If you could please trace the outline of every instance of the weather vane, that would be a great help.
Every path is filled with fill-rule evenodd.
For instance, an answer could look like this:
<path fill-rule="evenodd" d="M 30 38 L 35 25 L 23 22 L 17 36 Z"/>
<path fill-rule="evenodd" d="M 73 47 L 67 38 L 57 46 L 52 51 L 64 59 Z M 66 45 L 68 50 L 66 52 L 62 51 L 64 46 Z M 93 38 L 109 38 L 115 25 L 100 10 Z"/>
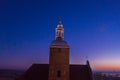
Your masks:
<path fill-rule="evenodd" d="M 59 22 L 61 25 L 62 21 L 62 16 L 59 16 Z"/>

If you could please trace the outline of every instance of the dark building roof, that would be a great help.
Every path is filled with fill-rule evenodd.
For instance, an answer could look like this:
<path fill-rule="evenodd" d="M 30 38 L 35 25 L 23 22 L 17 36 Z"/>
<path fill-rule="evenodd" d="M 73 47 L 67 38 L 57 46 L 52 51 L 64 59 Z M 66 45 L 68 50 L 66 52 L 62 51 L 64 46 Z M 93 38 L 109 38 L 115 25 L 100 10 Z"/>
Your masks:
<path fill-rule="evenodd" d="M 92 80 L 92 72 L 90 67 L 88 66 L 90 65 L 70 65 L 70 80 Z"/>
<path fill-rule="evenodd" d="M 49 68 L 49 64 L 34 64 L 20 77 L 21 78 L 17 80 L 48 80 Z M 91 69 L 89 65 L 72 65 L 74 64 L 70 65 L 70 80 L 92 80 L 92 73 Z"/>

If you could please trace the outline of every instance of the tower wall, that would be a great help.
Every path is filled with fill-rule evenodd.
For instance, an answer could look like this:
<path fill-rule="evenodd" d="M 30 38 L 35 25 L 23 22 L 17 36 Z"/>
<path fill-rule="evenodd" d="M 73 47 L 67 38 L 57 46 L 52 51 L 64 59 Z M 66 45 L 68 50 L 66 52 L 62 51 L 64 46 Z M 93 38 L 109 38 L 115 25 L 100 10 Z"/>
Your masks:
<path fill-rule="evenodd" d="M 69 80 L 69 47 L 66 48 L 62 47 L 50 47 L 50 51 L 49 66 L 49 80 Z"/>

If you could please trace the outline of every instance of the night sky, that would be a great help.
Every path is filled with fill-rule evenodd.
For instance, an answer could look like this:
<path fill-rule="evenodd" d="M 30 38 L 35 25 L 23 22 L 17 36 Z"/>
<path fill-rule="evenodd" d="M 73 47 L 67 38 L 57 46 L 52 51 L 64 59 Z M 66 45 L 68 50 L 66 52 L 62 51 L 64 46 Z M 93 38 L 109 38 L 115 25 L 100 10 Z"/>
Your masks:
<path fill-rule="evenodd" d="M 33 63 L 48 63 L 49 57 L 49 46 L 51 42 L 55 39 L 55 29 L 59 21 L 59 17 L 62 17 L 62 20 L 63 26 L 65 30 L 65 41 L 67 41 L 70 46 L 70 63 L 75 64 L 85 64 L 87 59 L 90 61 L 91 66 L 93 70 L 120 70 L 120 1 L 118 0 L 0 0 L 0 68 L 11 69 L 25 69 L 29 68 L 32 64 Z"/>

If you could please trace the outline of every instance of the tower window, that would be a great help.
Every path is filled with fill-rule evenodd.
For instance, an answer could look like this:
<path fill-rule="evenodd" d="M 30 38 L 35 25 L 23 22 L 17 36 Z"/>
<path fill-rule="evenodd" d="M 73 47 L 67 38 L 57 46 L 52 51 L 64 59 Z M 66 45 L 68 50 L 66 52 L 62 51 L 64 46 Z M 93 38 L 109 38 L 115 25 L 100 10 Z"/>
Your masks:
<path fill-rule="evenodd" d="M 61 77 L 61 71 L 59 69 L 57 72 L 57 77 Z"/>
<path fill-rule="evenodd" d="M 58 52 L 61 52 L 61 48 L 58 48 Z"/>

